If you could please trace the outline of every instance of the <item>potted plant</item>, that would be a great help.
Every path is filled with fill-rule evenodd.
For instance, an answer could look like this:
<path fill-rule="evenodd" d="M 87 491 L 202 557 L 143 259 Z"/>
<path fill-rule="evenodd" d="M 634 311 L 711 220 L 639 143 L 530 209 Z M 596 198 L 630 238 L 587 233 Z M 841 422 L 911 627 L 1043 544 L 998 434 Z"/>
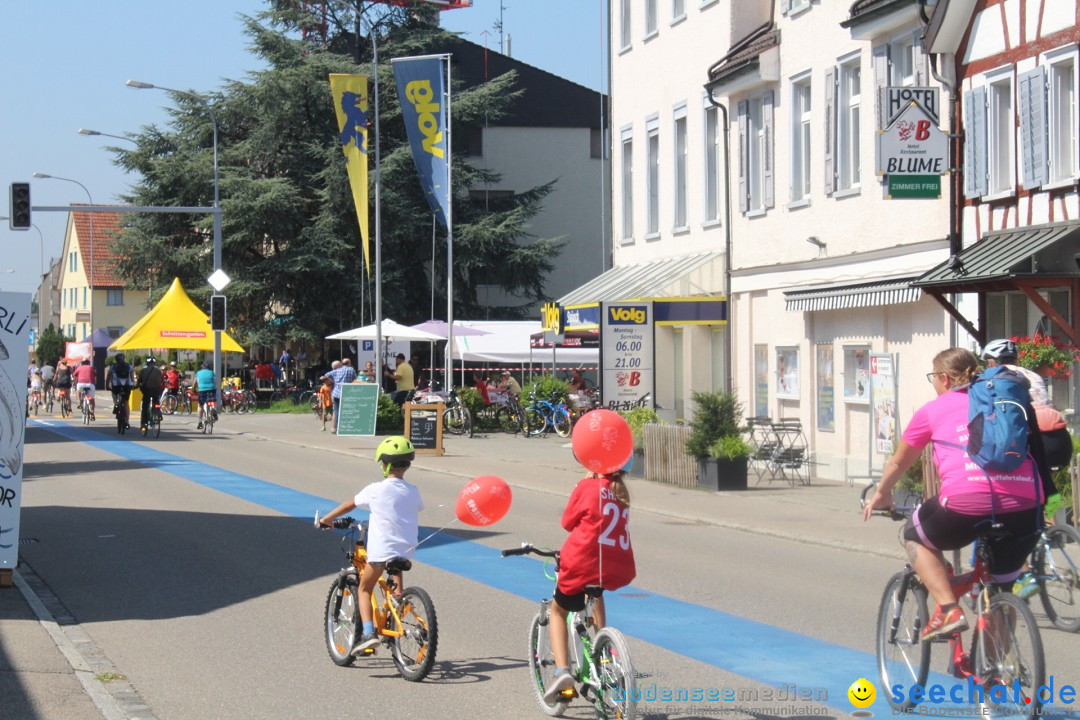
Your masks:
<path fill-rule="evenodd" d="M 1013 342 L 1017 344 L 1018 356 L 1018 365 L 1035 371 L 1047 378 L 1065 378 L 1071 375 L 1074 363 L 1080 361 L 1080 348 L 1063 341 L 1056 336 L 1045 336 L 1037 333 L 1033 336 L 1013 337 Z"/>
<path fill-rule="evenodd" d="M 694 392 L 692 398 L 695 404 L 694 418 L 690 424 L 691 434 L 686 444 L 686 452 L 698 460 L 698 482 L 700 487 L 713 490 L 732 489 L 746 489 L 749 458 L 753 450 L 743 437 L 743 406 L 732 393 Z"/>

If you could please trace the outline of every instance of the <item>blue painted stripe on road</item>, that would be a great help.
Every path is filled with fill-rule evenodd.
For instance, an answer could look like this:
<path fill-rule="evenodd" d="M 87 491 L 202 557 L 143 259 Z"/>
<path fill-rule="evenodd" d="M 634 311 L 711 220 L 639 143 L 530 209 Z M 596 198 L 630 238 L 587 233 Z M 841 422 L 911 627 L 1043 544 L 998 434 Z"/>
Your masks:
<path fill-rule="evenodd" d="M 874 655 L 630 586 L 605 596 L 611 616 L 619 618 L 616 626 L 625 634 L 760 683 L 781 689 L 793 685 L 800 689 L 824 688 L 828 698 L 820 703 L 849 714 L 854 709 L 846 698 L 849 686 L 861 677 L 878 684 L 877 662 Z M 337 507 L 338 502 L 164 452 L 147 443 L 90 431 L 81 427 L 31 421 L 59 435 L 289 516 L 310 522 L 315 508 Z M 552 582 L 544 577 L 540 562 L 531 558 L 502 558 L 498 549 L 443 534 L 421 545 L 416 552 L 424 563 L 531 601 L 552 595 Z M 879 715 L 893 714 L 884 698 L 887 689 L 879 687 L 872 710 Z M 927 682 L 950 686 L 959 681 L 935 673 Z M 940 665 L 945 645 L 935 647 L 935 665 Z M 1054 714 L 1059 718 L 1080 718 L 1080 713 Z M 433 530 L 424 527 L 421 537 Z"/>

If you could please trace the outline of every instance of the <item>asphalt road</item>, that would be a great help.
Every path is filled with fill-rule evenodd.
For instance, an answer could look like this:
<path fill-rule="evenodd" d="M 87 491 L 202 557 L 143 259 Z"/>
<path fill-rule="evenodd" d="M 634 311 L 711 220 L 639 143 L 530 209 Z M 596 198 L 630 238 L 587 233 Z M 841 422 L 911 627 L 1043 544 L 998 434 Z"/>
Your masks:
<path fill-rule="evenodd" d="M 327 658 L 322 632 L 323 608 L 331 580 L 343 562 L 338 535 L 310 527 L 315 508 L 325 511 L 379 477 L 374 461 L 245 435 L 195 433 L 193 425 L 169 419 L 160 440 L 120 438 L 102 422 L 90 430 L 71 422 L 27 429 L 22 536 L 38 540 L 20 553 L 59 597 L 114 666 L 123 673 L 160 720 L 207 718 L 467 717 L 485 719 L 541 717 L 530 689 L 525 662 L 526 630 L 540 596 L 550 589 L 538 562 L 523 558 L 499 559 L 496 550 L 526 541 L 557 547 L 565 536 L 558 523 L 566 496 L 516 487 L 510 515 L 491 528 L 467 528 L 456 523 L 421 547 L 406 583 L 427 588 L 437 607 L 440 635 L 436 668 L 424 683 L 402 681 L 387 652 L 342 669 Z M 639 704 L 642 718 L 758 717 L 779 714 L 778 707 L 802 708 L 798 715 L 843 717 L 853 709 L 843 692 L 860 676 L 876 681 L 872 632 L 884 582 L 899 565 L 875 555 L 725 528 L 640 510 L 632 512 L 631 527 L 639 574 L 633 585 L 609 599 L 610 620 L 628 634 L 641 689 L 655 688 L 659 699 Z M 414 468 L 408 478 L 419 486 L 427 506 L 420 523 L 431 530 L 450 523 L 462 477 Z M 1078 637 L 1044 628 L 1049 672 L 1075 676 Z M 744 698 L 734 703 L 662 701 L 662 692 L 682 688 L 735 688 Z M 827 696 L 817 703 L 775 700 L 789 686 Z M 589 706 L 571 705 L 567 717 L 593 717 Z M 943 669 L 940 649 L 933 669 Z M 566 494 L 576 478 L 566 477 Z"/>

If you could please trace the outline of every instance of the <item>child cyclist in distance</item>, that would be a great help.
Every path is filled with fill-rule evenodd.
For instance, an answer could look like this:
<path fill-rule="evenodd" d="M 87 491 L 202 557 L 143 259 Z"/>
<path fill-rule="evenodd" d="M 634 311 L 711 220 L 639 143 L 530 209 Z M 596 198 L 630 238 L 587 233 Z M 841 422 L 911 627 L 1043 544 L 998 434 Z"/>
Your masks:
<path fill-rule="evenodd" d="M 320 404 L 322 425 L 322 431 L 326 431 L 327 422 L 329 421 L 333 429 L 333 405 L 332 394 L 334 382 L 329 376 L 323 376 L 321 385 L 318 392 Z"/>
<path fill-rule="evenodd" d="M 377 645 L 380 641 L 375 631 L 371 597 L 376 584 L 383 573 L 387 562 L 397 557 L 412 558 L 418 543 L 418 514 L 424 507 L 418 488 L 403 479 L 415 456 L 413 445 L 404 436 L 393 436 L 385 439 L 377 448 L 375 458 L 382 468 L 383 480 L 366 486 L 354 497 L 345 501 L 320 520 L 321 527 L 329 528 L 333 519 L 346 514 L 357 508 L 367 508 L 370 512 L 367 546 L 368 560 L 359 580 L 360 597 L 359 606 L 363 626 L 362 635 L 352 653 L 359 654 Z M 403 579 L 400 574 L 395 577 L 399 594 L 403 588 Z"/>
<path fill-rule="evenodd" d="M 560 550 L 558 580 L 548 623 L 549 635 L 556 668 L 555 678 L 545 693 L 545 702 L 554 706 L 562 692 L 574 688 L 574 678 L 569 674 L 568 655 L 567 616 L 569 612 L 580 612 L 585 608 L 586 587 L 600 586 L 593 608 L 593 618 L 596 630 L 602 629 L 607 622 L 602 590 L 616 590 L 630 583 L 637 574 L 628 528 L 630 497 L 624 478 L 632 465 L 632 457 L 621 470 L 605 475 L 594 474 L 580 481 L 574 489 L 562 517 L 562 527 L 571 533 Z"/>

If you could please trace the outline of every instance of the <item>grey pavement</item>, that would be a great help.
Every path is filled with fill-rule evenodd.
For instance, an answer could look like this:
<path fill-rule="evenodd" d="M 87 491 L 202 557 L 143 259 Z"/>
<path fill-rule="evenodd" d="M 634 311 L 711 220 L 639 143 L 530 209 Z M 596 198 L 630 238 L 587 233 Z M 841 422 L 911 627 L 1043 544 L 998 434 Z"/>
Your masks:
<path fill-rule="evenodd" d="M 39 578 L 25 564 L 15 571 L 15 586 L 0 589 L 0 717 L 12 720 L 92 719 L 125 720 L 153 717 L 123 676 L 112 667 Z M 628 481 L 635 513 L 655 513 L 691 522 L 898 559 L 903 556 L 897 537 L 898 524 L 883 519 L 864 524 L 857 506 L 861 487 L 815 479 L 805 486 L 751 476 L 749 490 L 716 492 L 670 486 L 632 478 Z M 446 437 L 444 456 L 419 456 L 414 466 L 419 469 L 465 478 L 494 474 L 506 480 L 515 491 L 567 496 L 584 473 L 571 454 L 569 440 L 552 435 L 536 439 L 493 433 L 470 438 Z M 224 415 L 215 427 L 215 434 L 242 434 L 293 445 L 355 456 L 358 463 L 373 463 L 373 453 L 381 438 L 334 436 L 308 414 L 256 414 Z M 192 416 L 166 417 L 165 426 L 196 425 Z"/>

